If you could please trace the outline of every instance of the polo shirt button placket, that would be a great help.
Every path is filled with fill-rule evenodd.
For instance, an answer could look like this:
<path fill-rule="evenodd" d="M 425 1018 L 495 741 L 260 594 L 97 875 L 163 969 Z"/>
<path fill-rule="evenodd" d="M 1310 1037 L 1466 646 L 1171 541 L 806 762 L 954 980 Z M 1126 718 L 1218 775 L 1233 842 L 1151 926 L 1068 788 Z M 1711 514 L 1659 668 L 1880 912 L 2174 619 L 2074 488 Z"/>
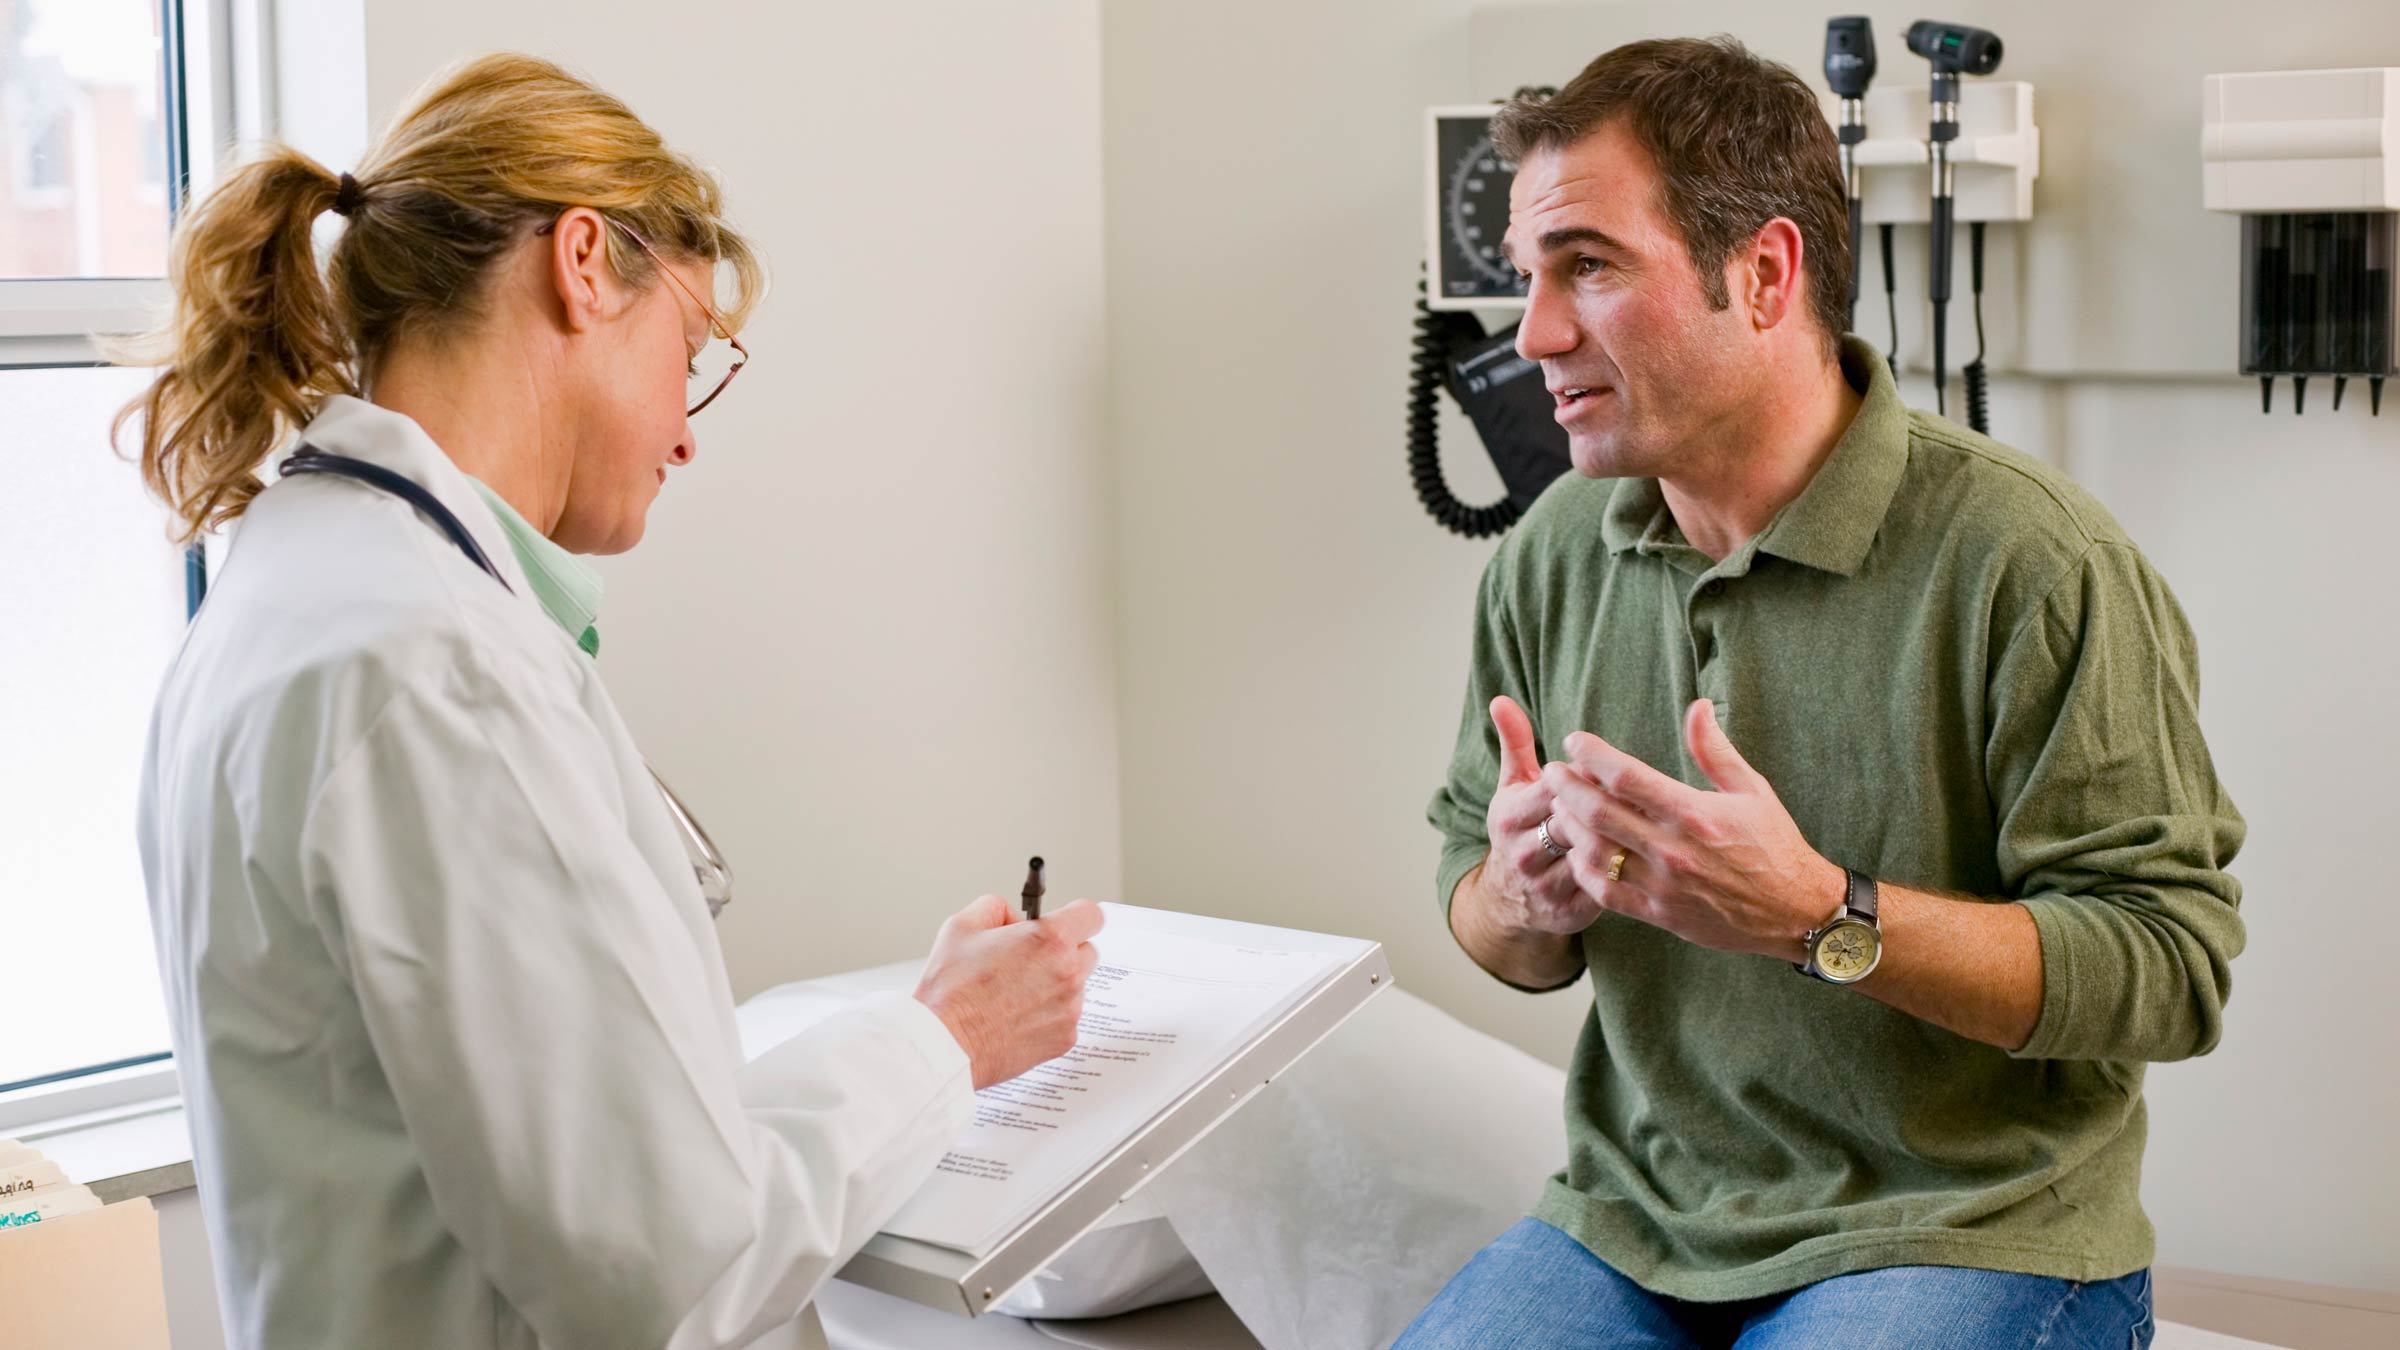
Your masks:
<path fill-rule="evenodd" d="M 1689 629 L 1694 661 L 1694 676 L 1698 696 L 1708 698 L 1715 703 L 1722 718 L 1725 702 L 1714 668 L 1717 646 L 1714 637 L 1716 623 L 1701 624 L 1695 617 Z M 1722 599 L 1727 589 L 1727 581 L 1721 577 L 1711 579 L 1701 585 L 1696 601 Z"/>

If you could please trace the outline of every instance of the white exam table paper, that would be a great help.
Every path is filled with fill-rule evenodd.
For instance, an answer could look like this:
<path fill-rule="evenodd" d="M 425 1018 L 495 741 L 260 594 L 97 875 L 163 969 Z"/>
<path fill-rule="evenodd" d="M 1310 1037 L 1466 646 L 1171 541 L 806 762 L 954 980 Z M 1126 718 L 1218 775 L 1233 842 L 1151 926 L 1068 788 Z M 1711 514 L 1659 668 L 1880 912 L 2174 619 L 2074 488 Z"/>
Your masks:
<path fill-rule="evenodd" d="M 1362 1006 L 1346 1026 L 1197 1143 L 1181 1162 L 1146 1186 L 1225 1301 L 1266 1350 L 1367 1350 L 1388 1345 L 1474 1252 L 1524 1216 L 1566 1157 L 1562 1071 L 1458 1021 L 1399 987 Z"/>

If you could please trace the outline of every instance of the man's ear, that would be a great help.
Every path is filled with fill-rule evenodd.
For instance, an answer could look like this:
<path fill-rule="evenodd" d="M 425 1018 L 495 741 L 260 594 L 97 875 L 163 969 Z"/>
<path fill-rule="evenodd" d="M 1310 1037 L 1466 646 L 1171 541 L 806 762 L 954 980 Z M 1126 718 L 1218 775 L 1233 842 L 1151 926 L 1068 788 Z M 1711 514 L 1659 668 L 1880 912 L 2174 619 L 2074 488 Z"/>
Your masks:
<path fill-rule="evenodd" d="M 613 287 L 613 273 L 608 258 L 607 222 L 589 207 L 574 207 L 563 213 L 545 237 L 549 245 L 546 274 L 561 321 L 569 331 L 583 332 L 608 317 L 608 303 Z"/>
<path fill-rule="evenodd" d="M 1762 331 L 1778 326 L 1797 309 L 1805 309 L 1803 268 L 1805 243 L 1798 225 L 1789 218 L 1779 216 L 1763 225 L 1744 250 L 1738 250 L 1729 268 L 1729 288 L 1744 301 L 1754 327 Z"/>

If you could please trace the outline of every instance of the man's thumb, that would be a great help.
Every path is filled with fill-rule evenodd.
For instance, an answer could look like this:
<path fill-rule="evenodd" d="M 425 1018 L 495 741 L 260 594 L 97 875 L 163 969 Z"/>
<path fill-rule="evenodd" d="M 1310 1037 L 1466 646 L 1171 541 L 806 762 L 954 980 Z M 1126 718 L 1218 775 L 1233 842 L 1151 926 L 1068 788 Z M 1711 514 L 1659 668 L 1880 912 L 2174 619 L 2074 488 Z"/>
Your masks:
<path fill-rule="evenodd" d="M 1512 698 L 1502 695 L 1494 698 L 1490 706 L 1490 714 L 1498 737 L 1501 759 L 1499 771 L 1499 784 L 1508 785 L 1533 781 L 1539 778 L 1541 770 L 1532 726 L 1526 713 Z"/>
<path fill-rule="evenodd" d="M 1686 743 L 1693 760 L 1718 790 L 1726 792 L 1755 793 L 1765 786 L 1764 780 L 1739 753 L 1715 718 L 1711 700 L 1701 699 L 1693 702 L 1687 711 Z"/>

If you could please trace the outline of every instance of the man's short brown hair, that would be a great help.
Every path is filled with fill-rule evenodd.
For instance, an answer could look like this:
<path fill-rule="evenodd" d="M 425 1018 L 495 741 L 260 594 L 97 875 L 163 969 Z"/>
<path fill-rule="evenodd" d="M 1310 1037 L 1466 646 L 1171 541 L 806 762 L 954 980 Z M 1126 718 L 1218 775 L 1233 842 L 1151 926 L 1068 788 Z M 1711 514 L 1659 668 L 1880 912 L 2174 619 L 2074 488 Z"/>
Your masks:
<path fill-rule="evenodd" d="M 1620 46 L 1597 57 L 1553 97 L 1506 103 L 1490 126 L 1496 148 L 1505 160 L 1518 160 L 1537 150 L 1564 148 L 1610 122 L 1621 122 L 1654 163 L 1661 181 L 1659 206 L 1684 243 L 1712 307 L 1722 310 L 1730 303 L 1724 276 L 1725 263 L 1771 219 L 1787 216 L 1800 228 L 1810 309 L 1832 352 L 1848 326 L 1851 268 L 1846 187 L 1836 140 L 1813 90 L 1790 68 L 1757 56 L 1730 36 L 1644 40 Z"/>

